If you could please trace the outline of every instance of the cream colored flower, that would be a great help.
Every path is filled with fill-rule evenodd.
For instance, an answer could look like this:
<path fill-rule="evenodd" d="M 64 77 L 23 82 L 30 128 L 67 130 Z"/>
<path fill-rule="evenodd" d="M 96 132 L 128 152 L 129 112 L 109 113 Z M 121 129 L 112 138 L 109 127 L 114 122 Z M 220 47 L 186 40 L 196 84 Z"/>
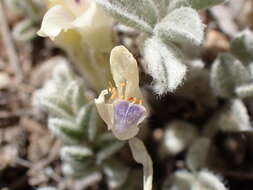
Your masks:
<path fill-rule="evenodd" d="M 113 22 L 112 18 L 105 13 L 102 9 L 96 6 L 95 0 L 48 0 L 48 6 L 50 7 L 44 17 L 38 34 L 43 37 L 48 37 L 52 40 L 59 46 L 66 51 L 71 60 L 75 64 L 85 80 L 86 84 L 96 92 L 100 92 L 111 78 L 109 66 L 109 57 L 111 50 L 115 45 L 112 29 Z"/>
<path fill-rule="evenodd" d="M 110 60 L 111 71 L 116 87 L 109 86 L 108 90 L 103 90 L 99 96 L 95 101 L 98 111 L 101 117 L 107 125 L 109 130 L 111 130 L 118 139 L 123 140 L 127 140 L 132 138 L 138 133 L 139 129 L 138 125 L 146 118 L 147 114 L 147 110 L 143 104 L 142 95 L 139 86 L 139 76 L 137 63 L 132 55 L 125 47 L 121 46 L 117 46 L 112 50 Z M 110 93 L 111 95 L 110 99 L 106 99 L 108 98 L 104 97 Z"/>
<path fill-rule="evenodd" d="M 113 46 L 111 32 L 111 28 L 113 21 L 102 9 L 96 6 L 95 0 L 49 0 L 49 4 L 51 7 L 47 12 L 44 17 L 42 23 L 41 28 L 38 33 L 39 35 L 44 37 L 48 37 L 54 40 L 63 32 L 66 32 L 73 29 L 78 31 L 82 37 L 83 43 L 87 43 L 89 46 L 98 50 L 105 51 L 111 50 L 112 46 Z"/>

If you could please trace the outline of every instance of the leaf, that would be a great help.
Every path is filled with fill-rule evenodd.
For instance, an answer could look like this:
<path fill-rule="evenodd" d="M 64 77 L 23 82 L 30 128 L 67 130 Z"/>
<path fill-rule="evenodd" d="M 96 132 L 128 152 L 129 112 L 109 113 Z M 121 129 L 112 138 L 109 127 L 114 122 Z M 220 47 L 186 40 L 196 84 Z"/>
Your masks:
<path fill-rule="evenodd" d="M 191 7 L 191 0 L 171 0 L 168 8 L 167 13 L 171 12 L 176 9 L 183 7 Z"/>
<path fill-rule="evenodd" d="M 185 76 L 187 68 L 183 63 L 183 57 L 179 49 L 178 49 L 172 44 L 165 45 L 161 40 L 156 38 L 152 38 L 145 41 L 144 47 L 144 56 L 145 62 L 144 69 L 153 77 L 154 83 L 154 89 L 156 93 L 161 95 L 165 93 L 174 91 L 182 82 Z"/>
<path fill-rule="evenodd" d="M 58 60 L 59 62 L 55 67 L 53 71 L 52 77 L 53 75 L 53 80 L 57 85 L 61 84 L 64 85 L 70 82 L 71 81 L 75 80 L 74 74 L 72 70 L 69 68 L 67 60 L 61 58 L 61 59 Z"/>
<path fill-rule="evenodd" d="M 105 146 L 100 150 L 97 152 L 96 159 L 97 164 L 101 164 L 104 160 L 109 158 L 123 147 L 124 143 L 119 141 L 117 142 L 116 142 L 109 144 Z"/>
<path fill-rule="evenodd" d="M 113 159 L 114 160 L 109 160 L 104 163 L 103 166 L 103 170 L 105 174 L 106 178 L 110 188 L 113 189 L 121 187 L 125 182 L 128 176 L 130 169 L 125 165 L 121 162 L 119 160 Z"/>
<path fill-rule="evenodd" d="M 83 131 L 87 139 L 91 140 L 90 141 L 94 139 L 96 133 L 97 127 L 97 121 L 98 119 L 96 109 L 94 105 L 95 104 L 89 103 L 91 104 L 87 104 L 82 107 L 79 112 L 76 119 L 76 122 L 78 126 L 79 130 Z"/>
<path fill-rule="evenodd" d="M 82 90 L 81 85 L 78 83 L 79 82 L 74 80 L 74 81 L 69 82 L 69 83 L 66 88 L 64 92 L 64 100 L 71 106 L 72 110 L 73 113 L 77 114 L 80 109 L 85 103 L 84 91 Z"/>
<path fill-rule="evenodd" d="M 195 172 L 202 168 L 206 167 L 206 160 L 209 152 L 210 140 L 210 139 L 202 137 L 203 138 L 199 138 L 194 141 L 188 150 L 186 158 L 186 163 L 188 168 L 193 172 Z"/>
<path fill-rule="evenodd" d="M 51 96 L 43 96 L 43 94 L 40 98 L 39 102 L 41 106 L 47 110 L 50 114 L 57 117 L 71 120 L 73 117 L 68 105 L 59 97 Z"/>
<path fill-rule="evenodd" d="M 174 155 L 179 153 L 184 150 L 187 146 L 189 146 L 192 141 L 198 136 L 198 132 L 196 127 L 186 122 L 179 121 L 175 121 L 170 123 L 166 126 L 166 129 L 164 133 L 164 136 L 162 144 L 162 152 L 160 153 L 165 154 Z"/>
<path fill-rule="evenodd" d="M 67 140 L 70 139 L 74 141 L 82 139 L 83 135 L 84 135 L 82 131 L 77 127 L 73 121 L 66 120 L 62 119 L 54 118 L 50 118 L 48 121 L 48 126 L 52 133 L 58 137 L 62 138 L 63 140 L 65 139 Z M 67 139 L 66 138 L 67 136 Z"/>
<path fill-rule="evenodd" d="M 154 30 L 154 34 L 165 41 L 165 42 L 169 42 L 171 41 L 175 43 L 182 44 L 198 46 L 202 43 L 204 35 L 204 25 L 203 25 L 197 12 L 193 9 L 189 7 L 181 7 L 183 8 L 176 9 L 167 15 L 161 22 L 157 24 Z"/>
<path fill-rule="evenodd" d="M 231 52 L 239 59 L 244 63 L 247 64 L 253 61 L 253 33 L 249 30 L 247 29 L 237 35 L 232 41 L 231 44 Z"/>
<path fill-rule="evenodd" d="M 237 97 L 242 98 L 248 98 L 253 96 L 253 85 L 252 83 L 248 83 L 250 84 L 247 84 L 236 87 L 235 92 L 237 96 Z"/>
<path fill-rule="evenodd" d="M 172 0 L 170 4 L 169 9 L 170 11 L 176 9 L 176 8 L 185 7 L 191 7 L 195 9 L 204 9 L 209 8 L 216 5 L 223 3 L 224 3 L 229 0 Z"/>
<path fill-rule="evenodd" d="M 93 152 L 89 147 L 82 145 L 74 145 L 70 146 L 65 146 L 61 148 L 61 153 L 60 151 L 61 157 L 64 161 L 77 162 L 86 162 L 84 161 L 88 159 L 86 158 L 91 158 L 93 156 Z"/>
<path fill-rule="evenodd" d="M 212 87 L 215 94 L 221 97 L 226 98 L 230 98 L 236 96 L 235 91 L 236 87 L 244 84 L 249 82 L 250 78 L 249 72 L 247 70 L 243 65 L 232 56 L 228 54 L 221 54 L 216 60 L 212 66 L 211 71 L 211 87 Z"/>
<path fill-rule="evenodd" d="M 185 170 L 181 170 L 177 171 L 171 176 L 166 180 L 163 186 L 162 190 L 190 190 L 193 183 L 195 183 L 195 178 L 193 174 Z"/>
<path fill-rule="evenodd" d="M 223 184 L 221 179 L 216 175 L 207 170 L 203 170 L 197 174 L 197 180 L 192 187 L 192 189 L 210 190 L 225 190 L 227 189 L 224 184 Z"/>
<path fill-rule="evenodd" d="M 97 3 L 110 13 L 117 19 L 121 22 L 127 25 L 144 32 L 151 34 L 153 26 L 156 24 L 158 18 L 157 15 L 157 11 L 154 2 L 151 0 L 137 0 L 139 1 L 133 0 L 96 0 Z"/>
<path fill-rule="evenodd" d="M 250 120 L 247 109 L 243 102 L 239 99 L 232 99 L 226 104 L 222 111 L 217 120 L 219 128 L 220 129 L 224 131 L 232 132 L 245 131 L 250 130 L 251 128 Z"/>

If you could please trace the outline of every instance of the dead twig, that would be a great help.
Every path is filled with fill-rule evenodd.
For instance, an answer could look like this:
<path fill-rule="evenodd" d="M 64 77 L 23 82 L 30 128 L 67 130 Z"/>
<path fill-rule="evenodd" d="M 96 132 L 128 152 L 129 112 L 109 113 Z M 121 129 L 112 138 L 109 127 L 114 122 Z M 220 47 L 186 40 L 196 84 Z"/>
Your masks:
<path fill-rule="evenodd" d="M 3 42 L 8 54 L 8 58 L 10 63 L 14 70 L 18 81 L 22 81 L 23 78 L 23 74 L 21 66 L 20 66 L 17 54 L 11 34 L 7 21 L 3 1 L 0 1 L 0 27 L 2 35 Z"/>

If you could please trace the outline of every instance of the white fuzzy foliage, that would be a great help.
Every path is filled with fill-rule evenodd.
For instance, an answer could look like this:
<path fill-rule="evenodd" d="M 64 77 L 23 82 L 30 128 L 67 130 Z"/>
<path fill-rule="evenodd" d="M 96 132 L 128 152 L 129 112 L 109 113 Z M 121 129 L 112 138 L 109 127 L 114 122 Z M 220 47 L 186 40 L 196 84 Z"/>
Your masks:
<path fill-rule="evenodd" d="M 190 0 L 191 2 L 191 6 L 196 9 L 205 9 L 210 7 L 213 6 L 224 3 L 229 0 Z"/>
<path fill-rule="evenodd" d="M 157 10 L 155 5 L 153 1 L 151 0 L 137 0 L 139 1 L 133 0 L 96 0 L 96 2 L 110 13 L 117 19 L 123 23 L 127 25 L 137 29 L 143 32 L 150 33 L 151 35 L 153 26 L 155 25 L 158 19 Z"/>
<path fill-rule="evenodd" d="M 253 84 L 251 83 L 249 84 L 242 85 L 237 87 L 235 91 L 237 96 L 240 98 L 246 98 L 253 97 Z"/>
<path fill-rule="evenodd" d="M 219 176 L 215 175 L 209 171 L 207 170 L 203 170 L 198 173 L 196 183 L 192 186 L 192 190 L 225 190 L 227 189 L 223 183 L 222 184 L 222 180 Z"/>
<path fill-rule="evenodd" d="M 66 146 L 62 148 L 60 154 L 61 154 L 61 158 L 66 161 L 70 161 L 70 162 L 74 160 L 75 161 L 85 161 L 85 159 L 90 158 L 92 155 L 93 157 L 93 152 L 89 147 L 85 146 L 81 145 L 83 146 Z"/>
<path fill-rule="evenodd" d="M 235 90 L 237 86 L 240 86 L 249 82 L 250 80 L 250 75 L 247 69 L 237 60 L 232 56 L 228 54 L 223 54 L 217 58 L 215 62 L 212 66 L 211 73 L 211 85 L 213 89 L 215 94 L 221 97 L 226 98 L 230 98 L 235 96 Z"/>
<path fill-rule="evenodd" d="M 129 172 L 129 168 L 127 167 L 121 162 L 117 160 L 108 160 L 110 161 L 106 161 L 103 165 L 103 170 L 106 176 L 108 184 L 111 189 L 119 188 L 120 186 L 124 184 L 127 179 Z"/>
<path fill-rule="evenodd" d="M 178 49 L 172 44 L 167 45 L 160 40 L 156 38 L 151 38 L 145 41 L 144 48 L 144 55 L 145 63 L 144 67 L 149 74 L 153 77 L 154 83 L 154 89 L 156 93 L 161 95 L 165 93 L 174 91 L 182 82 L 185 76 L 187 68 L 183 63 L 183 57 L 179 49 Z"/>
<path fill-rule="evenodd" d="M 166 181 L 164 187 L 163 185 L 163 190 L 226 190 L 226 186 L 222 183 L 222 179 L 218 176 L 214 174 L 207 170 L 203 170 L 199 172 L 195 173 L 191 173 L 185 170 L 180 170 L 175 172 L 173 176 L 172 176 Z"/>
<path fill-rule="evenodd" d="M 42 187 L 40 188 L 36 189 L 38 190 L 58 190 L 56 188 L 52 187 Z"/>
<path fill-rule="evenodd" d="M 162 190 L 190 190 L 193 183 L 195 183 L 195 177 L 189 172 L 185 170 L 178 170 L 180 171 L 176 171 L 171 177 L 166 180 Z"/>
<path fill-rule="evenodd" d="M 203 39 L 204 35 L 204 27 L 198 14 L 195 10 L 189 7 L 184 7 L 176 9 L 167 15 L 161 22 L 157 24 L 154 30 L 154 34 L 165 41 L 171 41 L 176 43 L 183 44 L 198 46 L 200 45 Z"/>
<path fill-rule="evenodd" d="M 224 3 L 229 0 L 171 0 L 171 2 L 169 6 L 169 10 L 171 10 L 181 7 L 191 7 L 195 9 L 204 9 L 214 6 L 218 4 Z"/>
<path fill-rule="evenodd" d="M 199 170 L 200 169 L 205 167 L 205 163 L 208 155 L 210 143 L 210 139 L 202 137 L 195 140 L 190 147 L 187 153 L 186 160 L 187 167 L 192 171 L 194 172 Z"/>
<path fill-rule="evenodd" d="M 184 150 L 187 146 L 189 146 L 192 141 L 198 136 L 198 132 L 196 127 L 188 123 L 180 121 L 175 121 L 173 122 L 168 124 L 164 133 L 164 136 L 162 145 L 163 153 L 165 153 L 166 151 L 167 154 L 174 155 L 179 153 Z"/>
<path fill-rule="evenodd" d="M 239 59 L 244 63 L 248 64 L 249 63 L 253 61 L 253 33 L 249 30 L 247 29 L 240 33 L 239 33 L 231 43 L 231 52 Z"/>
<path fill-rule="evenodd" d="M 240 99 L 232 99 L 234 100 L 230 100 L 223 110 L 219 116 L 218 120 L 217 120 L 219 128 L 220 129 L 224 131 L 234 132 L 241 131 L 246 131 L 251 129 L 250 119 L 248 114 L 247 109 L 244 104 Z"/>
<path fill-rule="evenodd" d="M 124 142 L 116 140 L 116 138 L 110 133 L 105 133 L 101 135 L 96 139 L 96 148 L 100 150 L 96 152 L 96 160 L 97 164 L 101 164 L 104 160 L 109 158 L 114 154 L 120 149 L 123 147 L 124 143 Z"/>

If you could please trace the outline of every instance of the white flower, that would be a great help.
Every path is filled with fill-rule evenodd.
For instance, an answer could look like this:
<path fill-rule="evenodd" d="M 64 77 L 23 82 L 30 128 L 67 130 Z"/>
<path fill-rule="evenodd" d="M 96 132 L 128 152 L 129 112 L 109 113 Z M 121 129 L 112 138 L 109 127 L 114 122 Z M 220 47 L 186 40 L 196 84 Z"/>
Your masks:
<path fill-rule="evenodd" d="M 52 40 L 55 40 L 61 33 L 73 30 L 79 32 L 76 34 L 80 34 L 84 43 L 97 50 L 106 51 L 110 51 L 113 45 L 112 38 L 111 29 L 113 21 L 101 8 L 97 7 L 94 0 L 49 0 L 49 4 L 51 7 L 47 12 L 44 17 L 42 23 L 41 28 L 38 32 L 39 35 L 43 37 L 48 37 Z M 66 38 L 72 38 L 68 35 L 63 37 L 67 40 Z M 73 31 L 69 34 L 73 35 Z"/>
<path fill-rule="evenodd" d="M 121 46 L 116 46 L 111 52 L 110 63 L 113 79 L 115 83 L 116 87 L 114 87 L 111 84 L 107 90 L 103 90 L 99 96 L 95 101 L 98 111 L 101 117 L 107 125 L 109 130 L 111 130 L 116 137 L 121 140 L 127 140 L 132 138 L 138 133 L 139 129 L 138 125 L 146 118 L 147 114 L 147 110 L 143 105 L 143 100 L 141 92 L 139 86 L 139 76 L 137 63 L 132 55 L 125 47 Z M 106 95 L 110 93 L 111 95 L 110 99 L 106 99 Z"/>

